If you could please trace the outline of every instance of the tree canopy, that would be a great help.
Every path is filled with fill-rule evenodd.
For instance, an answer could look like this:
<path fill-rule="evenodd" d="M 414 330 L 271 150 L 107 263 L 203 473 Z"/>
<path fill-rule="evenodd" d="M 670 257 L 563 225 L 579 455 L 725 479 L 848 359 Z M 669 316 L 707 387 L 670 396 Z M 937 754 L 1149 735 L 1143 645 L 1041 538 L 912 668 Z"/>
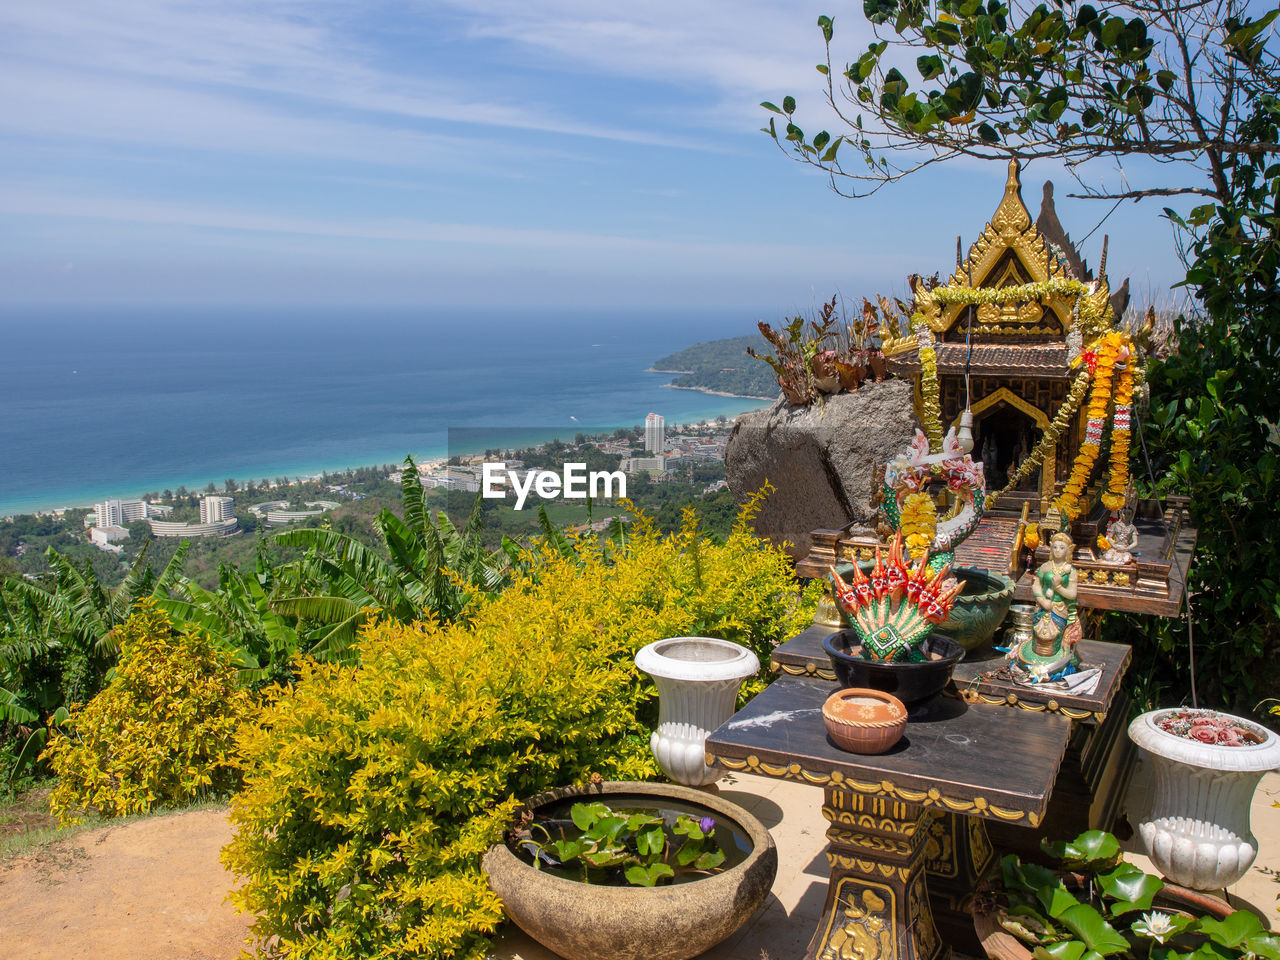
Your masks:
<path fill-rule="evenodd" d="M 828 57 L 816 68 L 826 79 L 826 98 L 845 128 L 834 135 L 825 129 L 810 137 L 795 123 L 796 98 L 761 105 L 775 114 L 765 131 L 798 160 L 824 169 L 837 193 L 862 197 L 927 166 L 962 155 L 992 159 L 1058 158 L 1072 171 L 1093 158 L 1139 155 L 1200 170 L 1183 183 L 1139 188 L 1101 188 L 1078 179 L 1082 196 L 1113 199 L 1194 194 L 1227 204 L 1232 198 L 1231 169 L 1236 157 L 1262 157 L 1277 152 L 1276 141 L 1254 138 L 1257 115 L 1280 115 L 1280 63 L 1267 45 L 1279 8 L 1252 18 L 1247 0 L 1133 0 L 1104 7 L 1064 0 L 1032 6 L 1012 0 L 864 0 L 863 8 L 876 36 L 865 52 L 840 67 L 833 61 L 834 19 L 819 17 Z"/>

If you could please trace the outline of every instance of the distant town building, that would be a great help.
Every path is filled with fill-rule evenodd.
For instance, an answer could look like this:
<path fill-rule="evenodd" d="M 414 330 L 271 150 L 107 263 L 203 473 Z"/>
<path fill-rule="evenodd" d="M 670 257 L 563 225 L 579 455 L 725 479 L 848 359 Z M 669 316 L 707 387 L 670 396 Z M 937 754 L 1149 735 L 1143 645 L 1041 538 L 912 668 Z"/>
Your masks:
<path fill-rule="evenodd" d="M 665 420 L 663 416 L 652 412 L 647 415 L 645 423 L 645 448 L 646 452 L 661 454 L 665 449 Z"/>
<path fill-rule="evenodd" d="M 291 509 L 289 500 L 278 500 L 257 504 L 248 508 L 250 512 L 262 518 L 268 526 L 279 526 L 308 519 L 338 508 L 341 504 L 335 501 L 319 500 L 305 502 L 306 509 Z"/>
<path fill-rule="evenodd" d="M 110 525 L 108 526 L 95 526 L 90 529 L 90 540 L 97 547 L 115 552 L 120 552 L 121 548 L 115 545 L 130 537 L 129 531 L 120 525 Z"/>
<path fill-rule="evenodd" d="M 200 499 L 200 524 L 217 524 L 230 519 L 234 519 L 234 501 L 232 497 L 224 496 L 205 496 Z"/>
<path fill-rule="evenodd" d="M 238 532 L 238 522 L 234 516 L 220 521 L 196 524 L 149 519 L 152 534 L 157 537 L 195 537 L 228 536 Z"/>
<path fill-rule="evenodd" d="M 140 499 L 124 500 L 115 499 L 102 502 L 95 505 L 96 517 L 96 526 L 102 528 L 114 526 L 120 526 L 148 517 L 148 504 Z"/>
<path fill-rule="evenodd" d="M 644 472 L 661 474 L 666 472 L 665 458 L 660 456 L 647 458 L 630 458 L 621 460 L 621 468 L 624 473 L 633 474 Z"/>

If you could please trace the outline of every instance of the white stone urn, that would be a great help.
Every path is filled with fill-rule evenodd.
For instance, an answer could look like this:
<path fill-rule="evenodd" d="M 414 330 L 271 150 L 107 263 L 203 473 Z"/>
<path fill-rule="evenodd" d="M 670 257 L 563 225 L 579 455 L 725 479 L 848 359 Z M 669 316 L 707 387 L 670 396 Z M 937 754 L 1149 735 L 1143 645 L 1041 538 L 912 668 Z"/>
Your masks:
<path fill-rule="evenodd" d="M 645 645 L 634 657 L 637 668 L 653 677 L 659 694 L 659 724 L 649 740 L 653 755 L 669 778 L 687 786 L 704 786 L 717 780 L 723 771 L 705 762 L 705 739 L 732 715 L 741 681 L 759 671 L 759 659 L 750 649 L 723 639 L 704 637 L 673 637 Z"/>
<path fill-rule="evenodd" d="M 1280 738 L 1256 723 L 1226 714 L 1217 714 L 1264 739 L 1260 743 L 1231 746 L 1204 743 L 1165 732 L 1157 722 L 1179 711 L 1171 708 L 1144 713 L 1131 722 L 1128 732 L 1132 741 L 1147 752 L 1154 766 L 1154 782 L 1150 809 L 1138 827 L 1149 858 L 1164 877 L 1183 886 L 1201 891 L 1220 890 L 1238 881 L 1257 857 L 1257 842 L 1250 829 L 1250 810 L 1254 791 L 1263 774 L 1280 766 Z"/>

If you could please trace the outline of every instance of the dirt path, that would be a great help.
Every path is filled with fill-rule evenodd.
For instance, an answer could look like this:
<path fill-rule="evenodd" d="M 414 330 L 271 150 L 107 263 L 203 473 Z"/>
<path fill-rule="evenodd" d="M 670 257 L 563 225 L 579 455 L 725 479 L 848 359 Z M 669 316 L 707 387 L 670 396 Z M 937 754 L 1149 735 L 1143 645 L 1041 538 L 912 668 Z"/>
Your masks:
<path fill-rule="evenodd" d="M 233 879 L 218 861 L 219 851 L 232 837 L 225 810 L 201 810 L 142 820 L 80 834 L 0 863 L 0 960 L 233 960 L 245 946 L 249 920 L 222 900 Z"/>

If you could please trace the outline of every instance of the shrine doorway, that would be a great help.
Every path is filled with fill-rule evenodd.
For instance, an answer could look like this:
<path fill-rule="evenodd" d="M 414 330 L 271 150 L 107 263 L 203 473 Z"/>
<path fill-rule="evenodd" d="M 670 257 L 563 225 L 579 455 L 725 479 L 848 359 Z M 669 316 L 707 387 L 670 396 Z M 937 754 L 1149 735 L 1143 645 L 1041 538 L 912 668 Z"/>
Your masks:
<path fill-rule="evenodd" d="M 983 461 L 987 488 L 991 492 L 1002 489 L 1039 442 L 1049 424 L 1049 416 L 1006 387 L 1002 387 L 973 404 L 974 459 Z M 1040 466 L 1018 484 L 1011 493 L 1028 494 L 1043 501 L 1052 496 L 1056 464 L 1055 449 L 1051 448 Z"/>

